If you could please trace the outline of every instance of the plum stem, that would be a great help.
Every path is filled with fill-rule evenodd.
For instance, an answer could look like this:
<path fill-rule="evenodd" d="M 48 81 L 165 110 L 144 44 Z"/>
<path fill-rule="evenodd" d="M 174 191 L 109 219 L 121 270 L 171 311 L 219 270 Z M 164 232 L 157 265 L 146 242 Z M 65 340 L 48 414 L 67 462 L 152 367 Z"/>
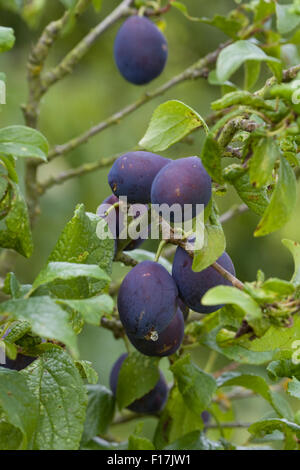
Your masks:
<path fill-rule="evenodd" d="M 244 290 L 245 286 L 244 285 L 239 279 L 234 276 L 220 265 L 216 262 L 211 265 L 216 271 L 217 271 L 226 279 L 231 282 L 233 286 L 241 290 Z"/>
<path fill-rule="evenodd" d="M 157 250 L 155 258 L 155 262 L 158 262 L 163 250 L 163 249 L 167 243 L 167 241 L 166 240 L 162 240 L 159 245 Z"/>
<path fill-rule="evenodd" d="M 109 214 L 111 212 L 115 209 L 119 207 L 120 206 L 120 202 L 117 202 L 113 204 L 105 211 L 105 216 L 106 218 Z"/>

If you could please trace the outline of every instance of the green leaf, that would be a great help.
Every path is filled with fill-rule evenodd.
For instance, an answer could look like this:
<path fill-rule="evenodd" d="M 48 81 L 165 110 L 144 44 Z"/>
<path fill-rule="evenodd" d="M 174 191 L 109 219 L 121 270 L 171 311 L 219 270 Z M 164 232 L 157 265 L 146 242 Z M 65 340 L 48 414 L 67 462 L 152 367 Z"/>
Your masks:
<path fill-rule="evenodd" d="M 31 326 L 29 322 L 25 321 L 16 321 L 11 324 L 9 330 L 10 330 L 6 336 L 5 338 L 5 342 L 7 343 L 14 344 L 28 333 L 30 332 L 31 328 Z"/>
<path fill-rule="evenodd" d="M 300 381 L 294 377 L 292 381 L 288 383 L 288 394 L 293 397 L 300 399 Z"/>
<path fill-rule="evenodd" d="M 252 297 L 245 292 L 239 289 L 229 286 L 218 286 L 211 289 L 203 296 L 202 301 L 203 305 L 207 305 L 230 304 L 235 305 L 242 309 L 245 314 L 245 319 L 253 328 L 255 332 L 258 328 L 258 334 L 260 331 L 260 324 L 262 317 L 262 312 L 259 306 Z"/>
<path fill-rule="evenodd" d="M 1 175 L 0 176 L 0 201 L 2 201 L 2 200 L 6 194 L 8 187 L 8 181 L 6 177 Z"/>
<path fill-rule="evenodd" d="M 284 328 L 276 326 L 271 326 L 263 336 L 252 341 L 247 340 L 244 346 L 254 351 L 260 352 L 265 351 L 273 352 L 271 359 L 275 357 L 278 352 L 283 351 L 287 351 L 290 358 L 294 351 L 296 355 L 298 350 L 293 348 L 293 344 L 299 340 L 300 336 L 300 316 L 294 316 L 294 320 L 292 325 L 288 328 Z"/>
<path fill-rule="evenodd" d="M 96 264 L 107 273 L 111 273 L 112 262 L 114 254 L 115 244 L 113 239 L 109 239 L 100 240 L 97 236 L 96 232 L 97 226 L 103 219 L 93 214 L 85 212 L 84 204 L 80 204 L 76 208 L 74 216 L 64 229 L 47 262 L 55 261 L 84 264 Z"/>
<path fill-rule="evenodd" d="M 87 442 L 98 435 L 105 434 L 113 419 L 115 408 L 115 401 L 111 391 L 101 385 L 90 385 L 87 387 L 88 395 L 88 403 L 82 441 Z"/>
<path fill-rule="evenodd" d="M 81 315 L 85 322 L 99 327 L 101 317 L 105 314 L 111 315 L 113 311 L 114 303 L 111 297 L 107 294 L 103 294 L 98 296 L 87 299 L 77 300 L 62 300 L 57 302 L 67 305 L 76 311 Z"/>
<path fill-rule="evenodd" d="M 154 440 L 154 444 L 157 449 L 162 449 L 179 438 L 193 431 L 203 429 L 203 422 L 200 415 L 196 414 L 187 407 L 183 398 L 176 385 L 170 391 L 166 406 L 164 408 L 155 431 Z"/>
<path fill-rule="evenodd" d="M 224 449 L 220 443 L 213 441 L 209 440 L 203 432 L 199 431 L 195 431 L 187 434 L 173 442 L 171 444 L 164 448 L 164 450 L 210 450 L 208 451 L 215 450 L 220 450 Z"/>
<path fill-rule="evenodd" d="M 125 359 L 120 370 L 118 379 L 117 392 L 116 396 L 119 409 L 126 407 L 136 400 L 142 397 L 153 389 L 159 380 L 158 358 L 150 357 L 145 356 L 137 352 L 133 352 Z"/>
<path fill-rule="evenodd" d="M 155 433 L 154 440 L 154 444 L 157 449 L 162 449 L 179 438 L 193 431 L 203 429 L 203 422 L 200 415 L 193 412 L 186 404 L 182 396 L 177 387 L 173 387 L 170 392 L 168 400 L 159 420 Z"/>
<path fill-rule="evenodd" d="M 35 280 L 33 284 L 33 289 L 35 289 L 43 284 L 47 284 L 59 279 L 62 280 L 68 280 L 80 277 L 84 277 L 91 278 L 103 281 L 107 284 L 109 283 L 110 279 L 106 272 L 101 269 L 97 265 L 62 262 L 50 262 L 39 274 Z"/>
<path fill-rule="evenodd" d="M 152 252 L 141 249 L 136 249 L 127 253 L 131 256 L 130 257 L 139 262 L 145 261 L 146 260 L 155 261 L 156 254 Z M 170 273 L 172 272 L 172 264 L 165 258 L 161 256 L 160 257 L 158 262 Z"/>
<path fill-rule="evenodd" d="M 144 437 L 139 436 L 135 434 L 133 434 L 129 436 L 128 445 L 128 450 L 155 450 L 155 448 L 152 442 L 148 439 Z"/>
<path fill-rule="evenodd" d="M 273 361 L 268 365 L 267 370 L 269 377 L 273 380 L 278 380 L 284 377 L 292 378 L 294 377 L 300 381 L 300 367 L 299 363 L 294 362 L 290 359 L 279 359 L 281 360 Z"/>
<path fill-rule="evenodd" d="M 232 335 L 230 341 L 222 343 L 218 342 L 218 337 L 223 326 L 222 327 L 220 316 L 221 311 L 205 317 L 205 318 L 200 325 L 194 323 L 192 331 L 188 331 L 199 341 L 199 344 L 203 344 L 212 349 L 222 354 L 229 359 L 244 364 L 263 364 L 272 360 L 276 351 L 268 342 L 263 344 L 261 343 L 257 345 L 256 341 L 260 341 L 260 339 L 251 341 L 243 339 L 233 340 Z M 277 329 L 281 332 L 282 328 Z M 255 349 L 254 344 L 258 347 Z"/>
<path fill-rule="evenodd" d="M 6 420 L 12 425 L 21 431 L 22 435 L 21 449 L 31 448 L 32 442 L 36 429 L 38 414 L 36 398 L 29 389 L 25 378 L 17 372 L 0 367 L 0 405 L 4 413 Z M 2 436 L 0 434 L 0 441 L 2 440 Z"/>
<path fill-rule="evenodd" d="M 252 184 L 258 188 L 260 188 L 265 185 L 271 181 L 274 165 L 277 159 L 280 159 L 280 151 L 278 146 L 275 140 L 271 138 L 262 138 L 255 146 L 254 151 L 249 163 L 250 171 L 250 180 Z"/>
<path fill-rule="evenodd" d="M 33 363 L 25 370 L 21 374 L 26 377 L 28 386 L 31 391 L 38 401 L 39 408 L 38 421 L 35 430 L 33 449 L 46 450 L 74 450 L 78 449 L 83 429 L 87 403 L 87 397 L 84 385 L 79 373 L 75 365 L 69 355 L 60 349 L 53 349 L 41 356 L 38 360 Z"/>
<path fill-rule="evenodd" d="M 178 383 L 179 390 L 187 406 L 196 413 L 200 413 L 208 407 L 209 407 L 213 395 L 217 387 L 215 379 L 210 375 L 202 371 L 198 366 L 191 362 L 191 358 L 190 355 L 186 355 L 174 363 L 171 367 L 171 369 Z"/>
<path fill-rule="evenodd" d="M 6 51 L 10 49 L 14 46 L 15 41 L 15 37 L 13 29 L 11 28 L 0 26 L 0 53 Z"/>
<path fill-rule="evenodd" d="M 279 33 L 283 35 L 292 31 L 300 24 L 300 16 L 291 10 L 291 4 L 285 5 L 281 5 L 277 3 L 276 4 L 277 26 Z"/>
<path fill-rule="evenodd" d="M 282 242 L 289 250 L 293 256 L 295 265 L 295 268 L 293 276 L 291 280 L 292 283 L 297 287 L 300 283 L 300 244 L 291 240 L 285 239 L 283 239 Z"/>
<path fill-rule="evenodd" d="M 283 280 L 275 278 L 270 278 L 264 282 L 261 287 L 262 287 L 263 291 L 272 293 L 277 297 L 289 296 L 295 292 L 295 288 L 294 287 L 290 282 Z"/>
<path fill-rule="evenodd" d="M 86 360 L 80 360 L 75 362 L 75 364 L 82 378 L 87 380 L 89 384 L 95 385 L 98 381 L 98 374 L 94 369 L 91 362 Z"/>
<path fill-rule="evenodd" d="M 216 14 L 212 19 L 203 17 L 199 20 L 202 22 L 210 25 L 215 27 L 226 34 L 230 37 L 234 39 L 238 38 L 238 33 L 242 28 L 244 22 L 245 24 L 246 17 L 244 16 L 241 17 L 242 22 L 230 17 Z"/>
<path fill-rule="evenodd" d="M 296 178 L 293 170 L 287 160 L 280 156 L 280 165 L 278 181 L 274 190 L 270 203 L 256 229 L 253 236 L 264 236 L 281 228 L 289 219 L 294 209 L 296 202 Z"/>
<path fill-rule="evenodd" d="M 22 440 L 22 434 L 20 430 L 9 423 L 2 421 L 0 421 L 0 450 L 15 450 L 20 448 Z"/>
<path fill-rule="evenodd" d="M 56 304 L 54 300 L 47 296 L 43 296 L 39 297 L 34 297 L 27 299 L 22 299 L 10 300 L 0 304 L 0 312 L 9 314 L 13 318 L 19 320 L 24 320 L 29 322 L 34 333 L 43 337 L 60 341 L 67 345 L 76 356 L 77 352 L 76 337 L 68 321 L 68 314 Z"/>
<path fill-rule="evenodd" d="M 3 248 L 8 248 L 13 249 L 22 255 L 28 258 L 30 257 L 33 251 L 33 243 L 27 206 L 23 196 L 20 191 L 19 187 L 15 183 L 11 183 L 14 192 L 9 213 L 6 217 L 0 224 L 0 246 Z"/>
<path fill-rule="evenodd" d="M 204 166 L 207 171 L 212 178 L 218 183 L 223 184 L 224 180 L 222 173 L 222 164 L 221 166 L 222 153 L 221 149 L 218 143 L 214 138 L 213 134 L 209 133 L 206 137 L 203 147 L 201 155 L 201 159 Z"/>
<path fill-rule="evenodd" d="M 21 284 L 19 282 L 16 276 L 13 272 L 9 272 L 11 273 L 8 273 L 4 281 L 3 292 L 13 298 L 18 298 Z"/>
<path fill-rule="evenodd" d="M 255 85 L 259 77 L 261 68 L 261 63 L 256 61 L 246 61 L 245 64 L 245 83 L 244 88 L 247 90 L 251 90 Z"/>
<path fill-rule="evenodd" d="M 249 389 L 258 394 L 262 396 L 265 400 L 269 402 L 279 416 L 283 418 L 292 418 L 292 414 L 288 408 L 284 407 L 278 399 L 278 395 L 271 390 L 268 385 L 264 378 L 253 374 L 244 374 L 237 372 L 229 372 L 231 373 L 226 373 L 219 377 L 217 381 L 219 387 L 228 386 L 240 386 Z"/>
<path fill-rule="evenodd" d="M 115 242 L 112 238 L 103 239 L 98 237 L 97 233 L 98 224 L 102 227 L 102 223 L 107 224 L 99 217 L 93 214 L 86 213 L 83 205 L 78 205 L 75 211 L 75 214 L 71 221 L 66 225 L 57 243 L 47 262 L 52 262 L 56 261 L 92 265 L 97 265 L 108 274 L 111 274 L 112 263 L 115 247 Z M 66 281 L 62 280 L 58 280 L 47 286 L 51 294 L 61 299 L 79 299 L 91 297 L 102 292 L 107 285 L 107 280 L 94 280 L 90 278 L 81 278 Z"/>
<path fill-rule="evenodd" d="M 254 19 L 255 23 L 260 22 L 270 16 L 275 12 L 275 5 L 273 2 L 269 2 L 269 0 L 259 0 L 251 3 L 251 7 L 253 7 L 254 13 Z"/>
<path fill-rule="evenodd" d="M 208 221 L 205 226 L 204 235 L 204 247 L 200 250 L 195 250 L 194 255 L 192 267 L 193 271 L 199 272 L 208 267 L 212 264 L 222 255 L 225 250 L 226 246 L 226 241 L 222 226 L 219 220 L 217 210 L 215 205 L 213 203 L 211 213 Z"/>
<path fill-rule="evenodd" d="M 233 43 L 222 50 L 217 60 L 217 67 L 216 65 L 217 76 L 219 80 L 224 81 L 228 80 L 238 69 L 241 65 L 247 61 L 266 62 L 279 81 L 281 81 L 282 71 L 282 66 L 280 61 L 273 57 L 266 55 L 264 51 L 250 41 L 245 40 L 241 40 Z"/>
<path fill-rule="evenodd" d="M 239 165 L 234 164 L 226 168 L 224 175 L 226 180 L 232 184 L 235 188 L 238 194 L 244 203 L 254 212 L 259 215 L 263 215 L 267 208 L 269 204 L 269 200 L 267 194 L 267 187 L 259 188 L 259 189 L 254 187 L 251 183 L 249 177 L 249 173 L 245 169 L 240 167 Z"/>
<path fill-rule="evenodd" d="M 203 126 L 208 133 L 208 129 L 206 123 L 200 115 L 190 107 L 179 101 L 175 100 L 171 100 L 160 105 L 154 112 L 145 135 L 139 143 L 141 147 L 153 152 L 166 150 L 171 146 L 196 129 Z"/>
<path fill-rule="evenodd" d="M 172 6 L 179 10 L 185 17 L 191 21 L 195 21 L 208 24 L 217 28 L 226 34 L 235 39 L 238 33 L 242 27 L 244 22 L 246 21 L 246 17 L 243 15 L 241 15 L 240 20 L 220 15 L 215 15 L 212 19 L 204 17 L 199 18 L 190 16 L 187 9 L 186 5 L 181 2 L 177 1 L 172 1 Z"/>
<path fill-rule="evenodd" d="M 284 433 L 286 438 L 286 445 L 285 449 L 295 449 L 298 447 L 296 442 L 293 437 L 294 433 L 299 439 L 300 435 L 300 426 L 292 422 L 285 419 L 276 419 L 272 418 L 256 422 L 249 427 L 249 432 L 259 437 L 262 437 L 266 435 L 270 434 L 276 430 Z"/>
<path fill-rule="evenodd" d="M 47 162 L 47 156 L 49 148 L 49 145 L 45 137 L 37 130 L 23 126 L 11 126 L 1 129 L 0 130 L 0 155 L 11 155 L 15 157 L 27 157 L 40 159 Z"/>
<path fill-rule="evenodd" d="M 22 11 L 22 16 L 26 22 L 31 28 L 35 28 L 38 26 L 40 18 L 41 18 L 44 8 L 46 4 L 46 0 L 32 0 L 24 2 L 23 10 Z"/>
<path fill-rule="evenodd" d="M 7 156 L 1 155 L 0 159 L 0 163 L 3 163 L 7 171 L 9 177 L 13 182 L 18 183 L 18 175 L 16 171 L 16 161 L 14 157 L 9 155 Z"/>

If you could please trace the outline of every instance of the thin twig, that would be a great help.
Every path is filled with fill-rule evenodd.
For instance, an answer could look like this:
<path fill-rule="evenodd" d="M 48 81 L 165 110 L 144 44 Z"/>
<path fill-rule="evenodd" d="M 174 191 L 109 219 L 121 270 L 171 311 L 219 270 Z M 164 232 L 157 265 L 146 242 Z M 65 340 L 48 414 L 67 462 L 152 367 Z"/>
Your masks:
<path fill-rule="evenodd" d="M 122 252 L 119 252 L 116 256 L 114 261 L 117 261 L 122 263 L 127 266 L 134 267 L 138 264 L 138 262 L 128 255 Z"/>
<path fill-rule="evenodd" d="M 228 211 L 221 215 L 220 220 L 221 223 L 223 224 L 227 222 L 237 215 L 239 215 L 249 210 L 248 206 L 244 204 L 240 204 L 242 205 L 235 206 L 228 210 Z"/>
<path fill-rule="evenodd" d="M 218 424 L 213 423 L 209 423 L 204 426 L 204 430 L 211 429 L 219 429 L 220 427 L 224 429 L 225 428 L 233 429 L 236 428 L 249 428 L 251 425 L 251 423 L 245 422 L 241 422 L 238 421 L 234 422 L 230 422 L 216 423 Z"/>
<path fill-rule="evenodd" d="M 105 168 L 111 166 L 114 162 L 121 154 L 118 154 L 113 156 L 102 159 L 96 162 L 84 164 L 76 168 L 72 169 L 62 172 L 56 176 L 51 177 L 42 183 L 40 183 L 38 187 L 39 195 L 43 194 L 49 189 L 55 185 L 59 185 L 70 179 L 80 176 L 82 176 L 100 169 Z"/>

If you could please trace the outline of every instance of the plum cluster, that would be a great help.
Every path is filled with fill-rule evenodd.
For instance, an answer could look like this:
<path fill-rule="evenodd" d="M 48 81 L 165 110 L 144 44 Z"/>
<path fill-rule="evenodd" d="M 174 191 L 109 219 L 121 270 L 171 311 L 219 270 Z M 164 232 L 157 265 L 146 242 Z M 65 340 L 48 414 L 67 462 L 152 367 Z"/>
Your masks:
<path fill-rule="evenodd" d="M 122 76 L 128 81 L 136 85 L 142 85 L 148 83 L 160 75 L 165 67 L 168 55 L 168 49 L 167 42 L 164 36 L 154 23 L 142 16 L 132 16 L 125 21 L 119 30 L 115 40 L 114 49 L 115 62 Z"/>
<path fill-rule="evenodd" d="M 135 348 L 144 355 L 161 357 L 174 354 L 181 345 L 184 335 L 184 322 L 188 315 L 189 309 L 199 313 L 211 313 L 222 307 L 221 305 L 209 306 L 202 305 L 202 298 L 209 289 L 218 285 L 231 284 L 211 266 L 200 272 L 193 272 L 192 267 L 192 258 L 183 248 L 178 247 L 175 254 L 171 275 L 159 262 L 149 261 L 142 261 L 126 275 L 121 285 L 118 296 L 118 309 L 121 322 L 130 341 Z M 183 209 L 187 203 L 193 208 L 188 217 L 196 217 L 199 206 L 206 207 L 211 199 L 212 190 L 210 177 L 203 166 L 200 158 L 196 157 L 181 158 L 174 161 L 149 152 L 136 151 L 125 154 L 117 159 L 109 172 L 108 181 L 113 193 L 105 202 L 116 203 L 121 196 L 126 196 L 130 204 L 145 203 L 148 211 L 150 204 L 166 204 L 170 206 L 177 203 Z M 217 261 L 221 266 L 234 275 L 234 265 L 225 251 Z M 112 222 L 106 212 L 101 212 L 102 204 L 98 213 L 106 219 L 111 229 L 118 236 L 120 229 L 120 223 Z M 129 247 L 134 248 L 140 244 L 141 239 L 129 242 Z"/>

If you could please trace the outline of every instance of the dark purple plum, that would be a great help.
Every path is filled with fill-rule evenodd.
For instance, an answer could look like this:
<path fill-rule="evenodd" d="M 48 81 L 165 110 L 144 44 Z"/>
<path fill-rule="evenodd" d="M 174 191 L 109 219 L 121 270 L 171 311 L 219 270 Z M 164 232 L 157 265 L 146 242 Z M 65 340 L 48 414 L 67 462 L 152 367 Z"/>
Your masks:
<path fill-rule="evenodd" d="M 149 356 L 157 356 L 162 357 L 171 355 L 175 353 L 179 348 L 182 342 L 184 334 L 184 320 L 182 312 L 179 308 L 177 312 L 171 322 L 162 332 L 159 336 L 157 341 L 152 341 L 151 339 L 139 338 L 135 338 L 135 336 L 128 334 L 128 338 L 136 349 L 143 354 Z"/>
<path fill-rule="evenodd" d="M 155 332 L 159 335 L 171 322 L 177 311 L 178 305 L 178 291 L 175 283 L 172 277 L 163 266 L 155 262 L 146 260 L 140 263 L 129 272 L 124 279 L 121 285 L 118 296 L 118 308 L 121 321 L 126 331 L 137 338 L 141 338 L 150 337 Z"/>
<path fill-rule="evenodd" d="M 196 157 L 188 157 L 173 161 L 163 168 L 160 171 L 154 179 L 151 191 L 151 203 L 160 205 L 165 204 L 170 207 L 174 204 L 177 204 L 184 210 L 184 205 L 191 204 L 191 210 L 184 212 L 184 216 L 180 214 L 171 215 L 171 221 L 179 222 L 193 218 L 201 211 L 201 207 L 198 211 L 196 205 L 202 204 L 205 206 L 210 202 L 212 190 L 211 179 L 203 166 L 200 158 Z"/>
<path fill-rule="evenodd" d="M 31 364 L 36 358 L 37 357 L 33 357 L 22 355 L 23 354 L 18 354 L 16 359 L 13 360 L 6 357 L 6 363 L 4 364 L 0 364 L 0 367 L 5 367 L 3 368 L 19 371 L 23 370 L 25 368 Z"/>
<path fill-rule="evenodd" d="M 203 421 L 204 425 L 210 424 L 209 423 L 211 419 L 211 416 L 209 412 L 205 410 L 201 413 L 201 417 Z"/>
<path fill-rule="evenodd" d="M 227 280 L 212 267 L 209 267 L 200 272 L 194 272 L 192 269 L 192 259 L 186 251 L 182 248 L 178 246 L 173 262 L 172 275 L 177 285 L 179 292 L 181 298 L 184 302 L 190 308 L 196 312 L 205 314 L 214 312 L 221 308 L 224 305 L 206 306 L 202 305 L 201 300 L 207 291 L 212 288 L 221 285 L 225 285 L 232 286 L 231 282 Z M 228 254 L 225 251 L 217 261 L 221 266 L 235 276 L 235 271 L 234 266 Z"/>
<path fill-rule="evenodd" d="M 119 249 L 120 241 L 118 240 L 120 232 L 124 229 L 124 220 L 125 218 L 122 213 L 120 218 L 120 211 L 118 207 L 115 208 L 115 211 L 111 211 L 107 216 L 106 212 L 111 206 L 119 202 L 119 198 L 118 198 L 113 194 L 106 198 L 97 209 L 97 215 L 105 219 L 112 234 L 116 241 L 115 248 L 115 253 Z M 138 248 L 147 238 L 148 230 L 143 236 L 143 238 L 137 238 L 139 239 L 129 241 L 127 246 L 122 243 L 122 248 L 127 251 L 131 251 Z M 148 206 L 144 205 L 145 210 L 149 210 Z M 138 214 L 136 217 L 140 216 Z"/>
<path fill-rule="evenodd" d="M 165 66 L 168 55 L 168 49 L 167 42 L 164 36 L 154 23 L 144 17 L 138 16 L 132 16 L 125 21 L 119 30 L 116 37 L 114 45 L 114 55 L 116 64 L 122 76 L 128 81 L 134 84 L 139 85 L 147 84 L 161 74 Z"/>
<path fill-rule="evenodd" d="M 128 203 L 137 203 L 146 204 L 150 202 L 151 188 L 154 179 L 161 169 L 165 166 L 170 163 L 170 160 L 156 154 L 142 151 L 137 151 L 135 152 L 130 152 L 119 157 L 114 163 L 108 175 L 108 182 L 113 192 L 117 197 L 126 196 Z"/>
<path fill-rule="evenodd" d="M 164 406 L 167 399 L 168 393 L 168 387 L 166 382 L 162 373 L 160 371 L 160 377 L 155 387 L 148 393 L 128 406 L 128 409 L 137 413 L 146 413 L 148 414 L 160 412 Z M 119 373 L 122 365 L 127 356 L 126 352 L 125 354 L 121 355 L 114 365 L 111 371 L 110 378 L 110 387 L 115 397 L 116 396 Z"/>

